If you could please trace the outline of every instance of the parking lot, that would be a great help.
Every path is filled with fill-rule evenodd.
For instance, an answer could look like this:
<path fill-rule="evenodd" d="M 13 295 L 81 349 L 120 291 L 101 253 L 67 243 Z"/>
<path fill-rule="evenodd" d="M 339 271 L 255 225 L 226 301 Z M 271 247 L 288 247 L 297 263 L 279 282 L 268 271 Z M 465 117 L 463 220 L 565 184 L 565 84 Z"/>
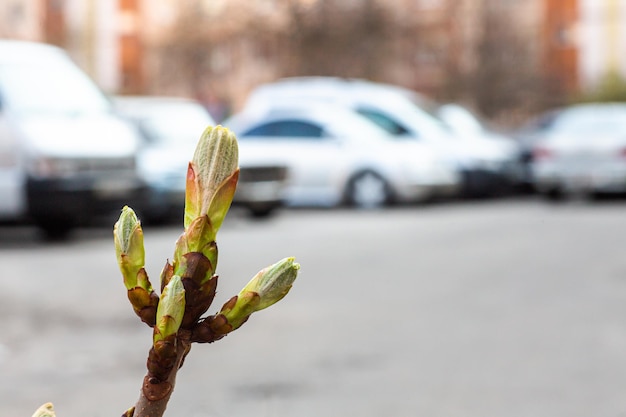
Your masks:
<path fill-rule="evenodd" d="M 277 305 L 252 317 L 242 328 L 215 344 L 194 346 L 182 370 L 166 415 L 193 417 L 208 416 L 389 417 L 624 417 L 626 408 L 626 200 L 553 204 L 532 198 L 440 203 L 380 210 L 285 210 L 264 221 L 253 221 L 234 210 L 218 235 L 220 283 L 213 311 L 238 290 L 261 268 L 285 256 L 295 256 L 303 269 L 290 294 Z M 70 241 L 51 243 L 38 240 L 34 229 L 0 227 L 0 315 L 0 416 L 29 416 L 42 402 L 53 401 L 59 417 L 120 415 L 137 400 L 152 332 L 133 315 L 117 268 L 110 228 L 80 229 Z M 147 268 L 154 285 L 179 233 L 180 227 L 145 227 Z"/>

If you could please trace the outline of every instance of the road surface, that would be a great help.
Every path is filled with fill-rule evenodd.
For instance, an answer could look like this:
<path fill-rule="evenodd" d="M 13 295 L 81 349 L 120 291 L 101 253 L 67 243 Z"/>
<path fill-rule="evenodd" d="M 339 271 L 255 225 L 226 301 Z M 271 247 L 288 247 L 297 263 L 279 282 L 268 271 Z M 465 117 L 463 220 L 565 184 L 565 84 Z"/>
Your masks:
<path fill-rule="evenodd" d="M 233 211 L 218 235 L 220 284 L 212 313 L 263 267 L 286 256 L 295 256 L 303 267 L 291 293 L 277 305 L 252 317 L 241 329 L 213 345 L 195 345 L 182 369 L 166 415 L 192 417 L 415 417 L 622 417 L 626 415 L 626 202 L 548 204 L 532 199 L 431 205 L 379 211 L 319 210 L 284 211 L 267 221 L 251 221 Z M 42 402 L 53 401 L 59 417 L 116 417 L 136 402 L 152 333 L 132 313 L 115 261 L 110 229 L 81 230 L 71 241 L 58 243 L 39 242 L 30 229 L 2 228 L 0 232 L 0 417 L 28 417 Z M 154 283 L 180 232 L 179 227 L 145 228 L 147 267 Z"/>

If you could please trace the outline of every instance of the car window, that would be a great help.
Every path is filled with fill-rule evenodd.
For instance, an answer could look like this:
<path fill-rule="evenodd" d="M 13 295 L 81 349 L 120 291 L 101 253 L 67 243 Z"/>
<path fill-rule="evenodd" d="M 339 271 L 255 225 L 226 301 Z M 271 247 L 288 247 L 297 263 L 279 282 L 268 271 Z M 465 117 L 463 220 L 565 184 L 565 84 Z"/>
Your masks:
<path fill-rule="evenodd" d="M 215 123 L 209 114 L 201 107 L 192 105 L 180 104 L 167 105 L 152 107 L 147 106 L 142 114 L 138 114 L 138 117 L 134 118 L 142 132 L 150 142 L 154 143 L 167 144 L 188 143 L 193 144 L 197 143 L 199 136 L 207 126 L 214 125 Z"/>
<path fill-rule="evenodd" d="M 598 109 L 577 109 L 575 108 L 565 112 L 555 120 L 552 126 L 552 130 L 561 134 L 584 135 L 594 136 L 604 134 L 623 134 L 626 130 L 626 111 L 623 109 L 612 108 Z"/>
<path fill-rule="evenodd" d="M 282 121 L 276 121 L 263 124 L 255 127 L 243 133 L 243 136 L 261 136 L 284 137 L 296 137 L 317 138 L 321 138 L 325 136 L 324 131 L 322 127 L 309 122 L 294 120 L 286 120 Z"/>
<path fill-rule="evenodd" d="M 68 60 L 62 59 L 47 60 L 39 65 L 34 65 L 30 63 L 1 63 L 0 68 L 0 86 L 3 96 L 3 104 L 17 112 L 73 113 L 98 112 L 109 111 L 111 105 L 104 95 L 87 76 Z"/>
<path fill-rule="evenodd" d="M 532 118 L 519 129 L 517 133 L 519 135 L 530 135 L 545 132 L 553 128 L 554 123 L 558 118 L 562 112 L 561 110 L 551 110 L 546 112 Z"/>
<path fill-rule="evenodd" d="M 406 128 L 396 121 L 384 114 L 375 110 L 362 108 L 358 108 L 356 112 L 365 117 L 389 133 L 395 136 L 405 135 L 409 133 L 409 132 Z"/>

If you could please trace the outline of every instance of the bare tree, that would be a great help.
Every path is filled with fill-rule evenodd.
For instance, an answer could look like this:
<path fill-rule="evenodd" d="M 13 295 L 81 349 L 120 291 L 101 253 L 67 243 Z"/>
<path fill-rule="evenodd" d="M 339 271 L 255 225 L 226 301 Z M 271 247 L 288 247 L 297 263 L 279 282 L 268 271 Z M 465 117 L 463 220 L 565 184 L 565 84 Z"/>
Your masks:
<path fill-rule="evenodd" d="M 389 21 L 386 8 L 375 0 L 365 0 L 358 2 L 350 2 L 334 0 L 320 0 L 310 5 L 304 7 L 301 2 L 290 2 L 289 12 L 291 24 L 288 36 L 289 41 L 288 48 L 289 53 L 285 60 L 284 75 L 327 75 L 349 77 L 359 77 L 371 79 L 381 79 L 389 62 L 388 46 L 389 40 Z"/>
<path fill-rule="evenodd" d="M 514 113 L 531 113 L 547 106 L 560 98 L 549 90 L 549 85 L 540 68 L 541 62 L 536 52 L 532 50 L 532 39 L 530 42 L 527 34 L 522 34 L 514 16 L 514 9 L 508 8 L 499 0 L 486 1 L 481 14 L 482 35 L 476 47 L 475 53 L 477 61 L 475 69 L 470 74 L 450 74 L 449 80 L 456 80 L 461 93 L 472 98 L 479 111 L 489 118 L 505 118 Z"/>

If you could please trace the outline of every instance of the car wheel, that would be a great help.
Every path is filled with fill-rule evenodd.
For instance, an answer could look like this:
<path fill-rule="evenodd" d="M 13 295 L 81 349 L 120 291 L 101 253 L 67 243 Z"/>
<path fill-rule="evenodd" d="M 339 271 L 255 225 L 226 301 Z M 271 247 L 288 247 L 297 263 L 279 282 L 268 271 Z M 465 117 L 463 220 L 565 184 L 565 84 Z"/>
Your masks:
<path fill-rule="evenodd" d="M 70 235 L 74 230 L 76 226 L 74 223 L 68 220 L 64 219 L 50 218 L 47 217 L 43 218 L 38 218 L 34 220 L 36 225 L 42 233 L 45 240 L 52 241 L 60 241 L 68 239 Z"/>
<path fill-rule="evenodd" d="M 552 188 L 542 193 L 542 196 L 548 201 L 557 203 L 558 202 L 562 202 L 566 200 L 567 196 L 565 192 L 559 188 Z"/>
<path fill-rule="evenodd" d="M 348 203 L 353 206 L 360 208 L 378 208 L 386 205 L 391 202 L 391 192 L 390 187 L 386 180 L 376 173 L 371 171 L 366 171 L 355 175 L 351 180 L 348 185 L 346 194 Z"/>
<path fill-rule="evenodd" d="M 273 214 L 276 209 L 275 207 L 271 206 L 266 206 L 262 207 L 250 207 L 249 209 L 249 213 L 252 218 L 257 219 L 264 219 L 268 218 Z"/>

